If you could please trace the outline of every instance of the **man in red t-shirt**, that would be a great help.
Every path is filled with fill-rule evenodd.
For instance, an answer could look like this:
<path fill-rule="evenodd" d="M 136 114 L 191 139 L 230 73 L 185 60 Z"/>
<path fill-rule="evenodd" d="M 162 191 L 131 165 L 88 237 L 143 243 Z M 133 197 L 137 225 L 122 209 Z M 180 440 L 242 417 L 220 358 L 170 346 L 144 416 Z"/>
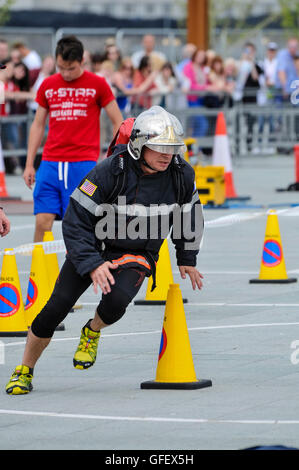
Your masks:
<path fill-rule="evenodd" d="M 36 98 L 38 106 L 35 117 L 30 130 L 26 165 L 23 176 L 26 184 L 30 189 L 36 180 L 33 196 L 34 200 L 34 212 L 36 219 L 34 242 L 43 241 L 44 232 L 51 230 L 55 218 L 62 219 L 71 194 L 86 174 L 96 165 L 100 151 L 100 112 L 103 107 L 113 126 L 113 135 L 116 133 L 123 119 L 115 98 L 105 79 L 85 70 L 83 66 L 83 45 L 76 37 L 70 36 L 61 39 L 57 44 L 56 51 L 56 63 L 58 72 L 44 80 L 38 90 Z M 44 135 L 47 118 L 49 118 L 49 130 L 43 152 L 41 164 L 35 176 L 34 162 L 37 151 L 41 144 Z"/>

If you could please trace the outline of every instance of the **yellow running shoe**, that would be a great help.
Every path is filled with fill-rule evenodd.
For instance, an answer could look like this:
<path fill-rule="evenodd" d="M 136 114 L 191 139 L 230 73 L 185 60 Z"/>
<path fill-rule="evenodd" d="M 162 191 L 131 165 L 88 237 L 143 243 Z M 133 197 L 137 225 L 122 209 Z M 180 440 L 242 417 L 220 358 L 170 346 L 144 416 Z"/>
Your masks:
<path fill-rule="evenodd" d="M 73 359 L 73 364 L 75 368 L 80 369 L 86 369 L 92 366 L 96 362 L 98 344 L 100 336 L 100 332 L 96 332 L 92 330 L 88 327 L 91 320 L 82 328 L 81 333 L 80 341 L 77 349 Z"/>
<path fill-rule="evenodd" d="M 25 365 L 20 365 L 15 368 L 10 380 L 6 386 L 6 393 L 13 395 L 19 395 L 26 394 L 32 391 L 33 387 L 31 382 L 33 377 L 33 369 L 32 369 Z"/>

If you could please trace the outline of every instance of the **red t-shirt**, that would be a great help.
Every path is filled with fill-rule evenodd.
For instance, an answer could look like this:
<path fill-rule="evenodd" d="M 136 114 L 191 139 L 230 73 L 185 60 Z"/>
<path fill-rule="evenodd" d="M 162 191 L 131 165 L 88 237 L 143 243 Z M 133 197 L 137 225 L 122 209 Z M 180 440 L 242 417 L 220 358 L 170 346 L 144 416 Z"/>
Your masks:
<path fill-rule="evenodd" d="M 104 78 L 96 75 L 88 71 L 84 71 L 78 79 L 68 82 L 63 79 L 61 74 L 57 73 L 45 79 L 40 86 L 37 92 L 36 100 L 39 105 L 45 108 L 49 111 L 49 130 L 46 142 L 44 147 L 42 159 L 50 161 L 70 161 L 68 162 L 89 160 L 98 161 L 100 150 L 100 111 L 113 100 L 115 99 L 110 87 Z"/>

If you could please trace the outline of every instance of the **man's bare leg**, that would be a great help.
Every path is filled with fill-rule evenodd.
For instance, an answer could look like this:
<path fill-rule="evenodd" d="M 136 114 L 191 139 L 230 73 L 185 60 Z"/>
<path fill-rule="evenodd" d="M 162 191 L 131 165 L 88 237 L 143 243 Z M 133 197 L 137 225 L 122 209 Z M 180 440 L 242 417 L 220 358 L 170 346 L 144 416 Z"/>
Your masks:
<path fill-rule="evenodd" d="M 27 336 L 27 340 L 22 360 L 22 364 L 27 366 L 33 369 L 35 365 L 39 358 L 50 342 L 52 338 L 40 338 L 33 334 L 30 328 Z M 90 326 L 93 331 L 99 331 L 107 326 L 101 319 L 96 311 L 93 321 L 91 321 Z"/>
<path fill-rule="evenodd" d="M 56 215 L 54 214 L 44 213 L 40 213 L 36 215 L 35 230 L 34 238 L 34 242 L 42 242 L 43 240 L 45 230 L 46 231 L 51 231 Z"/>
<path fill-rule="evenodd" d="M 21 395 L 29 393 L 33 389 L 32 382 L 34 366 L 44 350 L 50 342 L 51 338 L 40 338 L 36 336 L 32 333 L 31 329 L 28 330 L 27 340 L 23 357 L 22 364 L 17 366 L 10 379 L 6 386 L 6 392 L 10 395 Z"/>
<path fill-rule="evenodd" d="M 92 330 L 98 332 L 104 328 L 108 326 L 108 325 L 104 323 L 100 317 L 96 311 L 93 319 L 90 323 L 90 326 Z"/>
<path fill-rule="evenodd" d="M 27 336 L 27 340 L 22 360 L 22 364 L 27 366 L 33 369 L 37 361 L 46 347 L 47 347 L 50 342 L 52 338 L 40 338 L 34 335 L 30 328 Z"/>

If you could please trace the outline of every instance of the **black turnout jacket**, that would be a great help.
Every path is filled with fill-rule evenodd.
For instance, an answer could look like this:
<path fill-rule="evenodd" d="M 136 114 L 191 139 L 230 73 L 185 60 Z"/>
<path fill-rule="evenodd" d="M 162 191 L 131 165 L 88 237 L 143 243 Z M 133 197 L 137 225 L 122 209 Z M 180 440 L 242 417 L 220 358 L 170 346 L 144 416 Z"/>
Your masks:
<path fill-rule="evenodd" d="M 177 188 L 174 182 L 174 158 L 166 171 L 147 176 L 142 172 L 139 162 L 130 157 L 124 146 L 118 146 L 113 154 L 95 166 L 80 183 L 72 195 L 62 223 L 62 229 L 68 257 L 80 276 L 85 276 L 109 259 L 123 268 L 136 267 L 146 272 L 147 276 L 155 273 L 155 267 L 163 241 L 167 236 L 168 223 L 172 240 L 175 246 L 178 265 L 196 266 L 196 260 L 203 234 L 203 221 L 202 208 L 194 182 L 194 169 L 185 160 L 179 159 L 179 170 L 183 176 L 184 188 L 184 205 L 177 205 Z M 123 170 L 119 166 L 119 152 L 126 163 L 126 183 L 115 200 L 110 202 L 110 196 L 115 188 L 118 173 Z M 186 226 L 186 220 L 191 223 L 188 237 L 183 233 Z M 188 218 L 183 221 L 183 213 Z M 180 234 L 179 224 L 182 230 Z"/>

